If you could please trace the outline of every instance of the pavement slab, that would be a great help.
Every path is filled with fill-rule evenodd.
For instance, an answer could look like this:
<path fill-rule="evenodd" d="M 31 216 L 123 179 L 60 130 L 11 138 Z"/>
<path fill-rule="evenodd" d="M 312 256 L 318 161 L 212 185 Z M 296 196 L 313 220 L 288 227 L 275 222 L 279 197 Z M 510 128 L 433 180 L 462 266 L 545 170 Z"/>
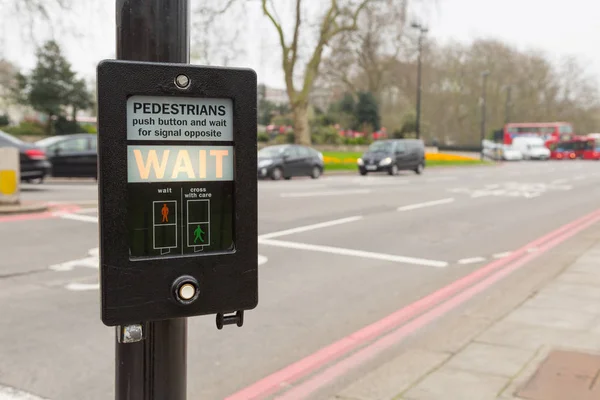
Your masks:
<path fill-rule="evenodd" d="M 534 351 L 529 352 L 514 348 L 503 346 L 473 342 L 464 348 L 446 364 L 449 367 L 475 372 L 482 372 L 488 374 L 509 377 L 515 375 L 530 358 L 534 355 Z"/>
<path fill-rule="evenodd" d="M 457 400 L 476 399 L 481 400 L 494 399 L 508 382 L 507 378 L 495 375 L 452 368 L 448 366 L 445 366 L 427 376 L 414 387 L 401 395 L 399 399 L 408 400 Z"/>

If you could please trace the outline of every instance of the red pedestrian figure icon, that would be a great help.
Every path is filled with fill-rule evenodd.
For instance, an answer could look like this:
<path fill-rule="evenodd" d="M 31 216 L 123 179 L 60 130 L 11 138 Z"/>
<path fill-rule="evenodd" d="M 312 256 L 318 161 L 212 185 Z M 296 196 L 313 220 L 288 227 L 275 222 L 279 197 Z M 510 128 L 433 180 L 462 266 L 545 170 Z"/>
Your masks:
<path fill-rule="evenodd" d="M 169 209 L 165 202 L 161 210 L 162 218 L 162 223 L 167 222 L 168 224 L 168 219 Z"/>

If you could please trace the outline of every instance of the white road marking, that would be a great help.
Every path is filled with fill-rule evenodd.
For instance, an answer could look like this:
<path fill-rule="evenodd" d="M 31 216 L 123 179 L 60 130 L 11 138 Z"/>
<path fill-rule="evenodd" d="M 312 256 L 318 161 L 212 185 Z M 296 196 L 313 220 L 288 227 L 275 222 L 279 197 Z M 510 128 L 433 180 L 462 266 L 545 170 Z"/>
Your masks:
<path fill-rule="evenodd" d="M 471 258 L 466 258 L 459 260 L 458 259 L 458 264 L 464 265 L 469 264 L 477 263 L 482 262 L 486 260 L 484 257 L 473 257 Z"/>
<path fill-rule="evenodd" d="M 65 286 L 66 290 L 77 291 L 82 291 L 99 290 L 100 286 L 99 283 L 92 284 L 80 283 L 70 283 Z"/>
<path fill-rule="evenodd" d="M 362 219 L 362 216 L 354 216 L 350 217 L 309 225 L 303 226 L 266 234 L 259 236 L 259 240 L 262 239 L 267 239 L 304 232 L 312 230 L 334 226 L 338 225 L 357 221 Z"/>
<path fill-rule="evenodd" d="M 293 198 L 312 197 L 335 196 L 339 196 L 353 194 L 367 194 L 372 192 L 368 189 L 356 189 L 354 190 L 327 191 L 313 192 L 306 192 L 288 193 L 284 193 L 280 194 L 280 197 L 285 198 Z"/>
<path fill-rule="evenodd" d="M 503 252 L 494 254 L 492 257 L 497 259 L 502 258 L 508 257 L 508 256 L 512 254 L 512 252 L 508 251 L 507 252 Z"/>
<path fill-rule="evenodd" d="M 49 400 L 38 396 L 19 390 L 13 388 L 0 385 L 0 400 Z"/>
<path fill-rule="evenodd" d="M 268 258 L 259 254 L 258 257 L 258 264 L 259 266 L 265 264 L 268 260 Z"/>
<path fill-rule="evenodd" d="M 318 252 L 341 255 L 364 258 L 408 264 L 441 268 L 447 267 L 449 263 L 442 261 L 432 260 L 394 255 L 370 252 L 351 249 L 333 247 L 329 246 L 317 245 L 284 241 L 264 239 L 259 239 L 259 243 L 261 244 L 300 250 L 314 251 Z"/>
<path fill-rule="evenodd" d="M 80 214 L 97 213 L 98 211 L 98 209 L 96 208 L 83 208 L 85 209 L 81 209 L 77 211 L 76 210 L 76 214 Z"/>
<path fill-rule="evenodd" d="M 64 219 L 67 219 L 79 221 L 93 223 L 97 223 L 98 221 L 98 217 L 89 216 L 85 215 L 81 215 L 70 213 L 55 213 L 54 215 Z"/>
<path fill-rule="evenodd" d="M 82 267 L 86 268 L 99 269 L 99 249 L 95 248 L 88 251 L 88 257 L 69 261 L 62 263 L 56 264 L 49 266 L 49 269 L 56 271 L 68 271 L 72 270 L 76 267 Z"/>
<path fill-rule="evenodd" d="M 423 208 L 428 207 L 445 204 L 449 203 L 454 202 L 455 198 L 445 198 L 445 199 L 413 204 L 412 205 L 402 206 L 397 209 L 397 211 L 408 211 Z"/>

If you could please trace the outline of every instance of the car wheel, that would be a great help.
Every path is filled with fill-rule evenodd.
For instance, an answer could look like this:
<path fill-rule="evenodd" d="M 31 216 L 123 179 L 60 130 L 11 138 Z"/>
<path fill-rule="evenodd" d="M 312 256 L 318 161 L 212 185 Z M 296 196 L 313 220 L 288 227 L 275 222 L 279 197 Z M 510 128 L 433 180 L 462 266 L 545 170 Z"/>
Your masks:
<path fill-rule="evenodd" d="M 394 164 L 389 168 L 388 173 L 388 174 L 394 176 L 398 174 L 399 170 L 397 165 L 395 164 Z"/>
<path fill-rule="evenodd" d="M 270 175 L 272 180 L 280 180 L 283 176 L 283 172 L 281 168 L 278 167 L 273 169 Z"/>
<path fill-rule="evenodd" d="M 291 176 L 287 176 L 289 177 L 284 177 L 285 180 L 291 180 Z"/>
<path fill-rule="evenodd" d="M 368 172 L 365 170 L 359 169 L 359 171 L 360 175 L 365 176 L 366 176 Z"/>
<path fill-rule="evenodd" d="M 415 173 L 419 175 L 422 174 L 422 173 L 424 169 L 424 165 L 423 163 L 419 163 L 415 169 Z"/>
<path fill-rule="evenodd" d="M 321 171 L 319 167 L 315 166 L 312 169 L 311 174 L 312 175 L 310 175 L 312 179 L 318 179 L 321 175 Z"/>

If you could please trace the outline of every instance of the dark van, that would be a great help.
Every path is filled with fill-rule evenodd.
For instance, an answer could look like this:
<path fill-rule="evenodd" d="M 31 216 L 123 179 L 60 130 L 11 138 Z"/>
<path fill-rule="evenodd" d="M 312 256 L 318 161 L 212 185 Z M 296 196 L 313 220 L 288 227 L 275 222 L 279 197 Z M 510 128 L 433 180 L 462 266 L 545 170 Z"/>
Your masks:
<path fill-rule="evenodd" d="M 422 140 L 414 139 L 396 139 L 394 140 L 380 140 L 372 143 L 362 157 L 357 160 L 358 168 L 361 175 L 366 175 L 370 172 L 379 172 L 384 171 L 391 175 L 395 175 L 401 170 L 411 170 L 418 174 L 422 173 L 425 167 L 425 148 Z"/>

